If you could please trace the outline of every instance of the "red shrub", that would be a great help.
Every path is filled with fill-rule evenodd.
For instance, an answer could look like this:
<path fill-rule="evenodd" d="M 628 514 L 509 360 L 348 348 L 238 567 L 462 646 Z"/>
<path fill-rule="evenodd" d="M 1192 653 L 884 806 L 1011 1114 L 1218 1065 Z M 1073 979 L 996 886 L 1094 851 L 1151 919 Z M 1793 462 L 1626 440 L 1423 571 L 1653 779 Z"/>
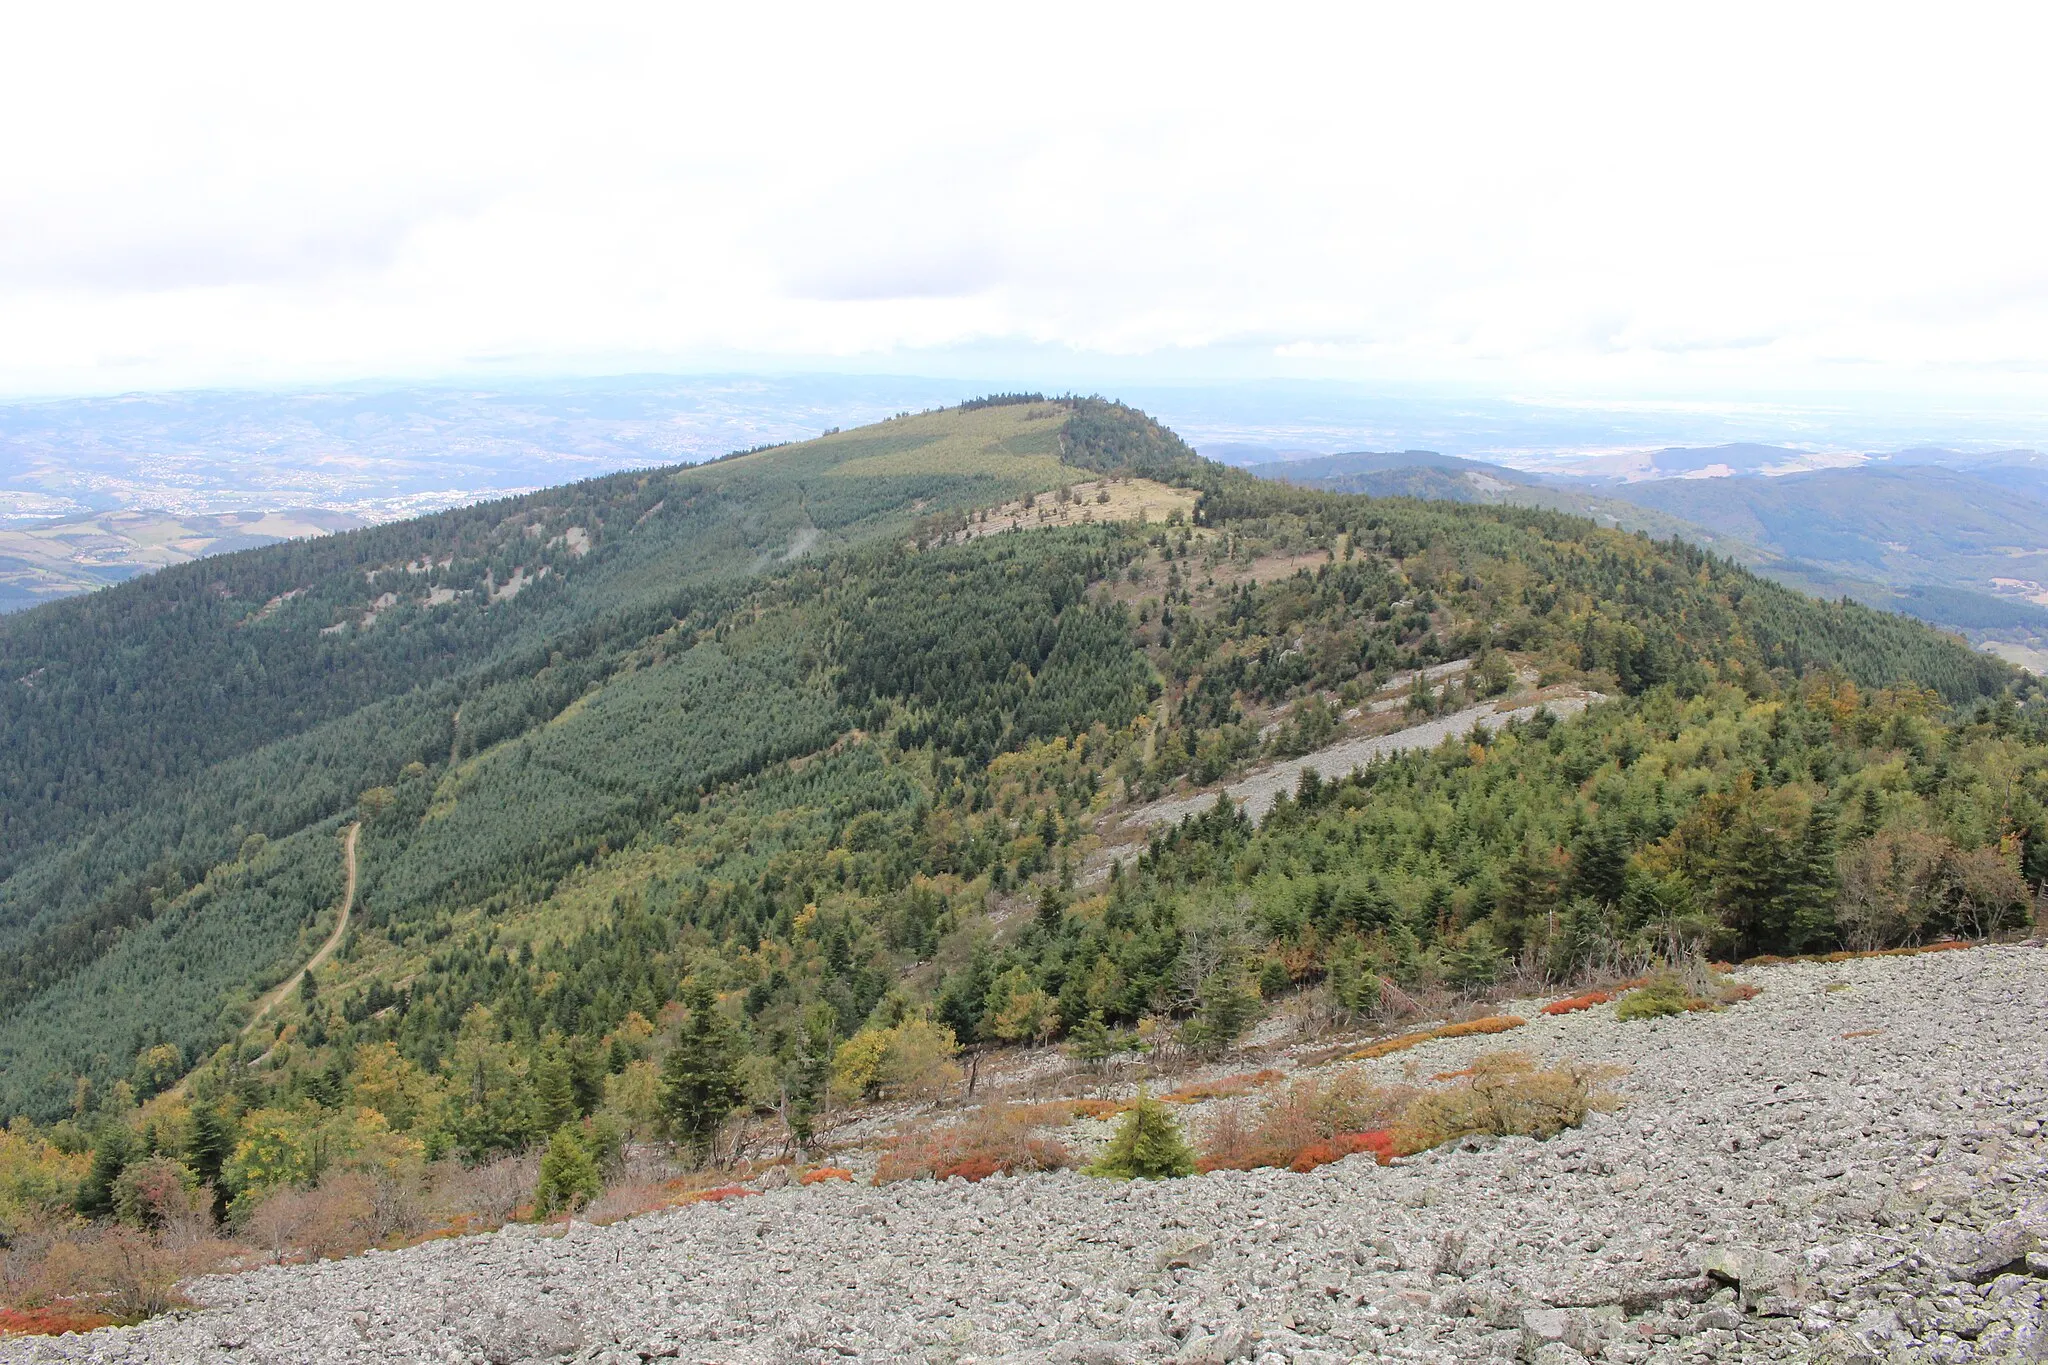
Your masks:
<path fill-rule="evenodd" d="M 878 1164 L 875 1184 L 922 1178 L 945 1179 L 956 1174 L 972 1182 L 993 1174 L 1066 1169 L 1073 1164 L 1072 1154 L 1062 1141 L 1037 1131 L 1055 1118 L 1045 1111 L 1058 1108 L 1061 1119 L 1069 1112 L 1062 1106 L 1016 1106 L 993 1103 L 958 1124 L 912 1129 L 896 1137 Z"/>
<path fill-rule="evenodd" d="M 827 1166 L 807 1171 L 799 1175 L 799 1185 L 809 1186 L 831 1181 L 853 1181 L 852 1171 L 843 1168 Z"/>
<path fill-rule="evenodd" d="M 1284 1092 L 1272 1096 L 1251 1121 L 1240 1104 L 1226 1108 L 1211 1122 L 1198 1168 L 1205 1171 L 1270 1167 L 1307 1171 L 1362 1151 L 1371 1151 L 1383 1162 L 1393 1153 L 1385 1130 L 1414 1092 L 1406 1087 L 1380 1088 L 1368 1085 L 1355 1073 L 1336 1077 L 1325 1084 L 1312 1077 L 1300 1077 Z"/>
<path fill-rule="evenodd" d="M 1388 1165 L 1396 1154 L 1391 1129 L 1378 1129 L 1367 1132 L 1344 1134 L 1301 1148 L 1287 1168 L 1298 1173 L 1306 1173 L 1321 1165 L 1334 1163 L 1357 1153 L 1370 1153 L 1380 1165 Z"/>
<path fill-rule="evenodd" d="M 73 1332 L 85 1332 L 112 1325 L 117 1321 L 110 1316 L 73 1305 L 59 1303 L 37 1308 L 0 1309 L 0 1337 L 15 1335 L 60 1335 Z"/>
<path fill-rule="evenodd" d="M 1559 1000 L 1542 1007 L 1541 1013 L 1547 1016 L 1559 1016 L 1588 1009 L 1610 1002 L 1615 997 L 1606 991 L 1594 990 L 1583 994 Z"/>

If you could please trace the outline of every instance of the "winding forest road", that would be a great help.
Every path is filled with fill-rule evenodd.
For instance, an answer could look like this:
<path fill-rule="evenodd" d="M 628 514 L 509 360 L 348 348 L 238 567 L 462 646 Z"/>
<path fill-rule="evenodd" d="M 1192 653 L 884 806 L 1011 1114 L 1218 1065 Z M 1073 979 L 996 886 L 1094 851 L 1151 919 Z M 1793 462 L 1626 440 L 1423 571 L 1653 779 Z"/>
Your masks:
<path fill-rule="evenodd" d="M 345 885 L 337 923 L 330 935 L 301 968 L 259 1000 L 251 1018 L 242 1031 L 244 1037 L 298 986 L 307 973 L 318 968 L 337 950 L 349 925 L 357 883 L 357 841 L 361 825 L 357 822 L 349 826 L 344 837 Z"/>

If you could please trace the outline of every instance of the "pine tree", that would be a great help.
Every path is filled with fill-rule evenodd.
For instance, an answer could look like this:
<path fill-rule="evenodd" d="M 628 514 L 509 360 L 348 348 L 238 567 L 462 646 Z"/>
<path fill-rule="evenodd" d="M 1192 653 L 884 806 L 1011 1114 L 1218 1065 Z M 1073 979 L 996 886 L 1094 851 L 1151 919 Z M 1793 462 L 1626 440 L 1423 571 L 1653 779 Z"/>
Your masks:
<path fill-rule="evenodd" d="M 1099 1159 L 1086 1169 L 1088 1174 L 1111 1179 L 1159 1179 L 1183 1177 L 1195 1173 L 1194 1155 L 1164 1104 L 1141 1091 Z"/>
<path fill-rule="evenodd" d="M 738 1073 L 738 1044 L 717 1008 L 710 987 L 700 979 L 692 983 L 686 998 L 691 1017 L 664 1063 L 662 1077 L 662 1108 L 672 1136 L 700 1162 L 707 1158 L 718 1129 L 742 1097 Z"/>

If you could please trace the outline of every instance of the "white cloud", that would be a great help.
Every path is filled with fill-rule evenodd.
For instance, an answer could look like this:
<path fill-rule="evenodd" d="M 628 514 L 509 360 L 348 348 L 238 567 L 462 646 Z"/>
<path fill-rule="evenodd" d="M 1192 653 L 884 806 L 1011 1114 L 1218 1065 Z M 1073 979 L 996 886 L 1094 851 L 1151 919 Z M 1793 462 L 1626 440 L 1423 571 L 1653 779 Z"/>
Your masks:
<path fill-rule="evenodd" d="M 2048 190 L 2038 175 L 2032 63 L 2045 26 L 2032 8 L 1734 7 L 1108 7 L 362 6 L 40 7 L 0 32 L 0 389 L 13 391 L 441 372 L 491 364 L 579 369 L 838 357 L 882 366 L 938 348 L 1149 358 L 1162 373 L 1211 352 L 1272 373 L 1491 380 L 1557 388 L 1863 386 L 2032 391 L 2048 368 L 2048 303 L 2037 242 Z"/>

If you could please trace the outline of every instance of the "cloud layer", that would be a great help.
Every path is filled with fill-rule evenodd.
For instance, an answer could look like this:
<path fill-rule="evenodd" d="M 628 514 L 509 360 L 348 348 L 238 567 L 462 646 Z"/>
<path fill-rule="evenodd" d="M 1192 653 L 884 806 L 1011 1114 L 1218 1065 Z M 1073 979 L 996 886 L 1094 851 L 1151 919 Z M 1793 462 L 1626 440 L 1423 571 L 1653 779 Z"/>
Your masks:
<path fill-rule="evenodd" d="M 1481 381 L 1566 389 L 1824 387 L 2030 394 L 2048 371 L 2048 286 L 2031 62 L 2044 34 L 2034 11 L 1732 6 L 1678 13 L 1665 7 L 1040 7 L 1004 14 L 948 7 L 423 7 L 57 8 L 11 21 L 0 73 L 0 392 L 469 371 L 646 368 L 752 362 L 922 364 L 946 352 L 1116 358 L 1165 374 L 1228 366 L 1250 373 Z"/>

